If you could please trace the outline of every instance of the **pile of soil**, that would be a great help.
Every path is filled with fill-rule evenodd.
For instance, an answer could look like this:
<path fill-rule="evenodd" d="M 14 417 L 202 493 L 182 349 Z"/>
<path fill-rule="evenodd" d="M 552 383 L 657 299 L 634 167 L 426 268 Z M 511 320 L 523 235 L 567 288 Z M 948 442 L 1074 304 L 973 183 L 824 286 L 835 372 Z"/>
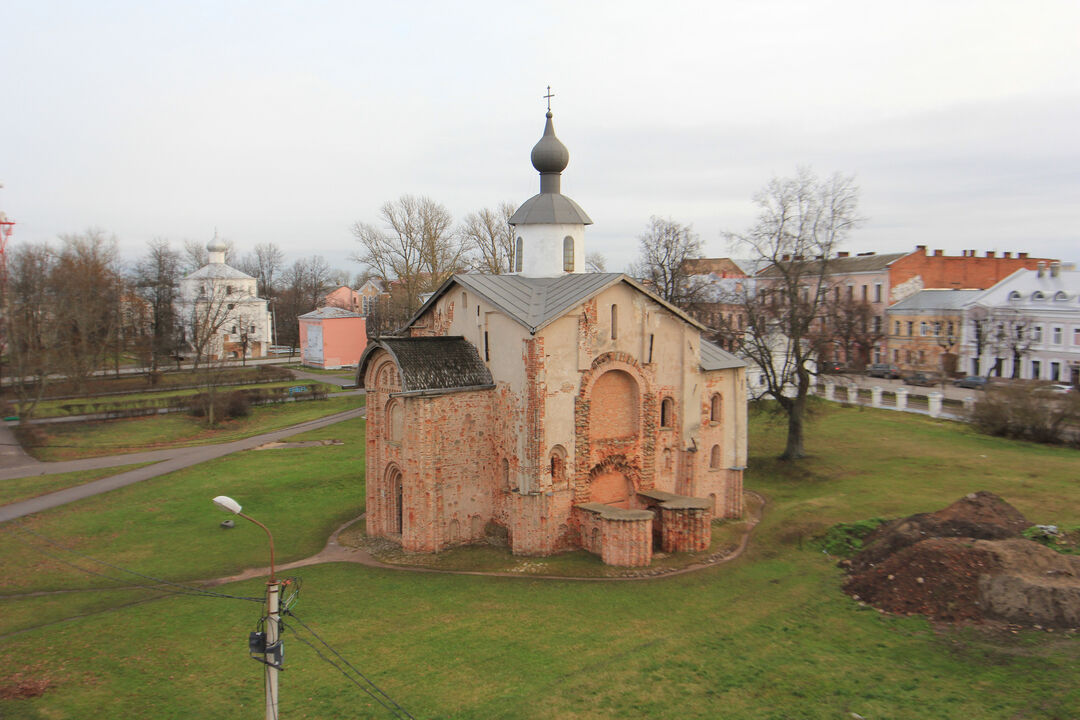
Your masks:
<path fill-rule="evenodd" d="M 937 512 L 917 515 L 887 523 L 867 537 L 865 548 L 849 564 L 851 575 L 843 587 L 847 593 L 884 611 L 905 614 L 915 613 L 950 622 L 994 619 L 1021 625 L 1062 628 L 1080 628 L 1080 557 L 1064 555 L 1019 535 L 1030 524 L 1018 511 L 993 493 L 980 492 L 968 496 Z"/>

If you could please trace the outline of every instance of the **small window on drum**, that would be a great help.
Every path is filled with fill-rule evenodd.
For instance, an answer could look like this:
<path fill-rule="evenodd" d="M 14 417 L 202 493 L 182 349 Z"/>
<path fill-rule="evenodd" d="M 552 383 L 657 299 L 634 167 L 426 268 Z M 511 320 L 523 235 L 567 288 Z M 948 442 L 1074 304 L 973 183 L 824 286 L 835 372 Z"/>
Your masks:
<path fill-rule="evenodd" d="M 710 422 L 718 423 L 721 421 L 722 413 L 722 397 L 718 394 L 712 394 L 710 402 Z"/>
<path fill-rule="evenodd" d="M 674 424 L 674 403 L 673 399 L 669 397 L 664 397 L 661 403 L 660 424 L 661 428 L 671 428 Z"/>
<path fill-rule="evenodd" d="M 523 240 L 521 236 L 516 239 L 514 265 L 515 272 L 522 272 L 523 264 Z"/>
<path fill-rule="evenodd" d="M 573 272 L 575 264 L 574 259 L 575 252 L 574 245 L 574 239 L 570 236 L 565 236 L 563 243 L 563 256 L 564 272 Z"/>
<path fill-rule="evenodd" d="M 715 445 L 711 447 L 710 456 L 710 469 L 718 469 L 721 465 L 721 449 L 719 445 Z"/>

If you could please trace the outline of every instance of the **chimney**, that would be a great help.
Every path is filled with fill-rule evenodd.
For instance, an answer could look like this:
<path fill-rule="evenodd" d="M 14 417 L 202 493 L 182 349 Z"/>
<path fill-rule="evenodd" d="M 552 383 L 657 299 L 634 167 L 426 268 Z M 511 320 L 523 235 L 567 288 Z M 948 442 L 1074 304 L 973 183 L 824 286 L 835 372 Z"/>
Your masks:
<path fill-rule="evenodd" d="M 849 252 L 847 251 L 841 251 L 837 253 L 837 258 L 845 258 L 849 257 Z"/>
<path fill-rule="evenodd" d="M 1046 263 L 1043 261 L 1039 261 L 1037 264 L 1037 277 L 1042 278 L 1045 276 L 1046 268 Z"/>
<path fill-rule="evenodd" d="M 988 258 L 994 258 L 996 255 L 995 251 L 986 251 L 985 256 Z"/>
<path fill-rule="evenodd" d="M 1018 259 L 1027 259 L 1028 257 L 1028 253 L 1026 252 L 1019 252 L 1017 255 Z"/>
<path fill-rule="evenodd" d="M 791 257 L 790 254 L 783 254 L 781 258 L 781 262 L 786 262 L 790 261 Z"/>
<path fill-rule="evenodd" d="M 1003 254 L 1003 258 L 1007 259 L 1011 258 L 1012 254 L 1011 251 L 1004 251 Z"/>
<path fill-rule="evenodd" d="M 1052 261 L 1049 266 L 1050 270 L 1050 278 L 1058 278 L 1060 274 L 1061 264 L 1059 261 Z"/>
<path fill-rule="evenodd" d="M 936 249 L 932 252 L 934 252 L 934 257 L 941 257 L 944 255 L 944 251 L 940 249 Z"/>
<path fill-rule="evenodd" d="M 968 255 L 971 257 L 975 257 L 976 255 L 976 250 L 972 249 L 971 248 L 968 252 Z"/>

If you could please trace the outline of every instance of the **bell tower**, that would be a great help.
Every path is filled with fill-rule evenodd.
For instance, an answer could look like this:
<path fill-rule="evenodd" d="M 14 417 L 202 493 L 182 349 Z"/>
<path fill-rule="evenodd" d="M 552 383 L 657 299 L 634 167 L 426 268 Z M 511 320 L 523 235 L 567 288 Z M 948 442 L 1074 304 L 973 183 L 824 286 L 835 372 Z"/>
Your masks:
<path fill-rule="evenodd" d="M 531 152 L 532 165 L 540 174 L 540 192 L 523 203 L 508 221 L 515 231 L 515 246 L 514 263 L 510 271 L 526 277 L 558 277 L 565 274 L 585 272 L 584 230 L 592 221 L 579 205 L 561 193 L 561 175 L 569 161 L 569 150 L 555 135 L 550 107 L 550 87 L 544 133 Z"/>

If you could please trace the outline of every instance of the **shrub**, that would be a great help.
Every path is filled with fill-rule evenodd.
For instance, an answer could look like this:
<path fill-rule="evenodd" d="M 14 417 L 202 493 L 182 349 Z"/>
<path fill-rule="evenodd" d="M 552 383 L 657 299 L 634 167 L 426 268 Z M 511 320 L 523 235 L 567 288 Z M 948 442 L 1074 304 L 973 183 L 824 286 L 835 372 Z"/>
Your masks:
<path fill-rule="evenodd" d="M 877 517 L 851 523 L 839 523 L 830 528 L 818 540 L 817 544 L 826 554 L 843 557 L 849 557 L 860 551 L 863 546 L 863 539 L 887 521 Z"/>
<path fill-rule="evenodd" d="M 1036 442 L 1061 444 L 1070 441 L 1077 445 L 1077 432 L 1070 427 L 1080 422 L 1080 395 L 1073 393 L 1065 395 L 1053 395 L 1042 393 L 1028 385 L 1013 384 L 1005 386 L 988 388 L 976 403 L 970 417 L 971 423 L 979 432 L 997 436 L 1031 440 Z"/>

